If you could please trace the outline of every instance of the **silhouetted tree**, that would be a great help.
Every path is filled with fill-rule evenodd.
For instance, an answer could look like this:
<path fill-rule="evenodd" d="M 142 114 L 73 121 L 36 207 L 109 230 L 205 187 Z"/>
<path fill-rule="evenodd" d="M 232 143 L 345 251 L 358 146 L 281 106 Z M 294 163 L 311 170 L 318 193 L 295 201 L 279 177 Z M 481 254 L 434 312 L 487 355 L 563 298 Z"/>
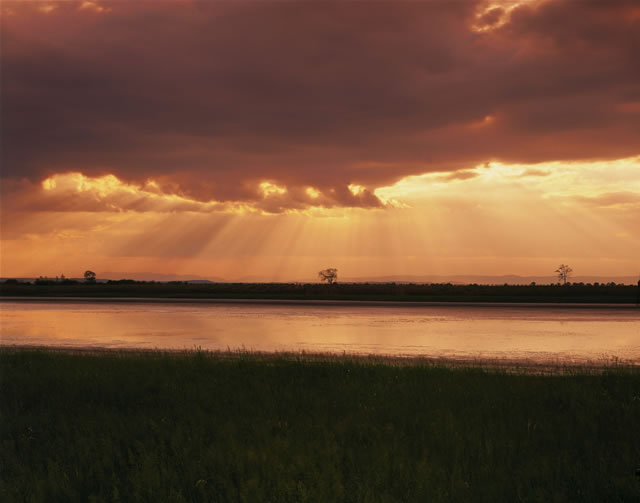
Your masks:
<path fill-rule="evenodd" d="M 562 263 L 556 271 L 555 272 L 557 273 L 559 280 L 564 284 L 562 285 L 566 284 L 570 274 L 573 270 L 567 265 L 563 264 Z"/>
<path fill-rule="evenodd" d="M 319 271 L 318 276 L 319 277 L 321 281 L 327 281 L 328 284 L 333 284 L 337 282 L 337 269 L 335 268 L 328 268 L 323 270 Z"/>
<path fill-rule="evenodd" d="M 85 282 L 90 283 L 95 283 L 96 281 L 96 273 L 92 271 L 88 270 L 86 272 L 85 270 L 84 276 Z"/>

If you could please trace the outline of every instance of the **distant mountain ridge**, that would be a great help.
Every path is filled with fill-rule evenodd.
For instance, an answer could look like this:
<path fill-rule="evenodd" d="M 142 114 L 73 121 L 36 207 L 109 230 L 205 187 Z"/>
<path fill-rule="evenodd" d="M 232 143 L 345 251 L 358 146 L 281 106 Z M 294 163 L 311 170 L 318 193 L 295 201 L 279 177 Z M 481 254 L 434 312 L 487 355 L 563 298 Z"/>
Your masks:
<path fill-rule="evenodd" d="M 148 272 L 140 272 L 136 273 L 130 272 L 103 272 L 98 274 L 98 278 L 103 279 L 119 280 L 120 279 L 132 279 L 138 281 L 157 281 L 161 282 L 176 281 L 186 281 L 192 283 L 204 283 L 227 282 L 225 279 L 211 276 L 207 277 L 195 274 L 172 274 Z"/>
<path fill-rule="evenodd" d="M 558 283 L 558 277 L 554 275 L 540 276 L 500 275 L 495 276 L 490 275 L 390 275 L 389 276 L 367 277 L 358 277 L 352 278 L 348 277 L 338 278 L 344 282 L 388 282 L 411 283 L 428 283 L 479 284 L 494 284 L 498 285 L 506 283 L 511 284 L 529 284 L 533 282 L 541 284 Z M 635 284 L 640 279 L 636 276 L 584 276 L 576 275 L 569 278 L 569 282 L 575 282 L 592 283 L 596 282 L 603 283 L 616 282 L 614 283 Z"/>
<path fill-rule="evenodd" d="M 477 284 L 500 285 L 507 283 L 513 285 L 520 284 L 527 285 L 533 282 L 540 284 L 558 283 L 558 277 L 551 275 L 545 276 L 491 275 L 388 275 L 382 276 L 337 277 L 340 283 L 427 283 Z M 184 275 L 148 272 L 130 273 L 105 272 L 97 274 L 97 282 L 112 280 L 130 279 L 138 281 L 155 281 L 159 282 L 180 281 L 194 284 L 225 283 L 313 283 L 319 282 L 316 277 L 278 281 L 264 275 L 253 275 L 230 279 L 212 276 L 208 277 L 197 275 Z M 576 275 L 569 278 L 570 282 L 597 283 L 636 284 L 640 278 L 636 276 L 584 276 Z M 35 281 L 35 277 L 25 277 L 17 278 L 1 277 L 0 282 L 10 279 L 16 279 L 20 281 Z M 66 278 L 83 282 L 85 278 Z"/>
<path fill-rule="evenodd" d="M 558 283 L 558 277 L 554 275 L 534 275 L 530 276 L 510 275 L 396 275 L 374 276 L 341 276 L 339 270 L 338 281 L 344 283 L 427 283 L 478 284 L 501 285 L 505 283 L 512 284 L 529 284 L 533 282 L 540 284 Z M 610 276 L 576 275 L 570 277 L 569 282 L 575 282 L 592 283 L 596 282 L 603 283 L 615 282 L 617 284 L 636 284 L 640 278 L 636 276 Z M 277 281 L 263 275 L 251 275 L 228 281 L 233 282 L 254 282 L 259 283 L 282 282 L 292 282 L 313 283 L 319 281 L 315 276 L 291 281 Z"/>

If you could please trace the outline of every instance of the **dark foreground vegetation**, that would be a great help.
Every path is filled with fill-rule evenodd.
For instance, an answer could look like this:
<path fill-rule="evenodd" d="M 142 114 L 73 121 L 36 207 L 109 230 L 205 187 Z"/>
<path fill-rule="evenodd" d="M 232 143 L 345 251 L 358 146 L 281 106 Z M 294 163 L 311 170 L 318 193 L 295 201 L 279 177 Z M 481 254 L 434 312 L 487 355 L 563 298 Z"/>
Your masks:
<path fill-rule="evenodd" d="M 213 299 L 217 298 L 240 299 L 276 299 L 394 301 L 449 301 L 472 302 L 567 302 L 590 303 L 625 303 L 632 304 L 638 302 L 638 287 L 630 285 L 603 284 L 531 285 L 499 285 L 409 284 L 346 283 L 342 284 L 246 283 L 219 283 L 207 284 L 138 282 L 125 280 L 106 283 L 45 282 L 41 284 L 7 283 L 0 285 L 0 295 L 7 296 L 98 297 L 140 297 Z"/>
<path fill-rule="evenodd" d="M 291 501 L 344 502 L 481 501 L 640 501 L 640 370 L 629 368 L 611 368 L 603 372 L 573 370 L 545 376 L 508 373 L 494 370 L 441 368 L 426 364 L 379 363 L 345 357 L 316 360 L 289 356 L 134 353 L 81 354 L 6 349 L 0 350 L 1 387 L 0 501 L 207 501 L 226 502 Z"/>

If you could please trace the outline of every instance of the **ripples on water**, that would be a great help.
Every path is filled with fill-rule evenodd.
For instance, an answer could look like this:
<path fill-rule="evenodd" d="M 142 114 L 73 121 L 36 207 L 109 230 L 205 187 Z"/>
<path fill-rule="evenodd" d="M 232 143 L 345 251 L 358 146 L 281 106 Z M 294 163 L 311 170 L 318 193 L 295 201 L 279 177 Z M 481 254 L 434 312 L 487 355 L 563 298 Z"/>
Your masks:
<path fill-rule="evenodd" d="M 241 349 L 263 351 L 293 351 L 367 353 L 460 358 L 504 358 L 513 359 L 579 361 L 617 358 L 640 363 L 640 309 L 595 309 L 441 306 L 407 307 L 228 304 L 173 304 L 145 303 L 119 304 L 44 302 L 2 302 L 0 306 L 1 345 L 40 345 L 69 347 L 192 349 Z"/>

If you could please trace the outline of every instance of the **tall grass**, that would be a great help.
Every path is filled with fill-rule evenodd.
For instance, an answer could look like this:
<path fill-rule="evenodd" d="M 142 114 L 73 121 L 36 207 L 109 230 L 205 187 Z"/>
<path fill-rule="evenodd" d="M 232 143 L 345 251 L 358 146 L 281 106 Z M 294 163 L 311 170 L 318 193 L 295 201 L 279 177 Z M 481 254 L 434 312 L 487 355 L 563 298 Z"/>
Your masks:
<path fill-rule="evenodd" d="M 640 465 L 640 371 L 615 367 L 600 373 L 575 371 L 551 377 L 476 369 L 452 369 L 421 364 L 400 365 L 345 358 L 321 359 L 245 356 L 224 358 L 200 352 L 185 354 L 147 353 L 76 354 L 3 349 L 0 353 L 0 500 L 5 501 L 273 501 L 409 502 L 414 501 L 640 501 L 640 478 L 634 474 Z"/>

